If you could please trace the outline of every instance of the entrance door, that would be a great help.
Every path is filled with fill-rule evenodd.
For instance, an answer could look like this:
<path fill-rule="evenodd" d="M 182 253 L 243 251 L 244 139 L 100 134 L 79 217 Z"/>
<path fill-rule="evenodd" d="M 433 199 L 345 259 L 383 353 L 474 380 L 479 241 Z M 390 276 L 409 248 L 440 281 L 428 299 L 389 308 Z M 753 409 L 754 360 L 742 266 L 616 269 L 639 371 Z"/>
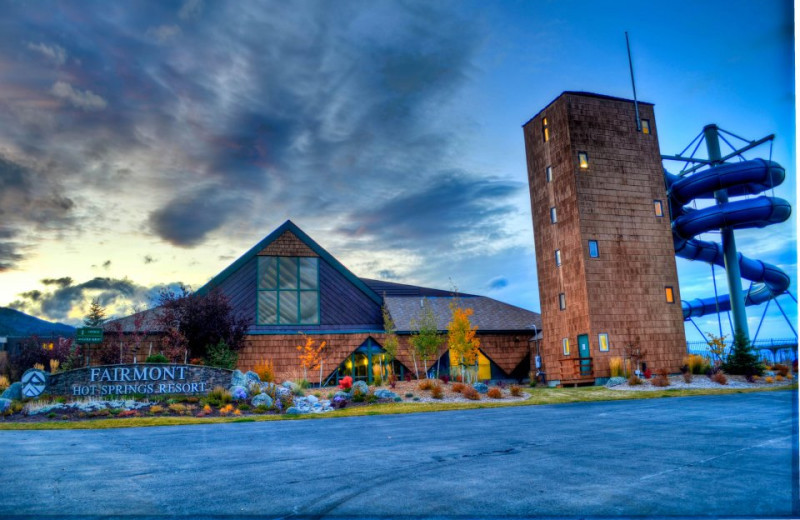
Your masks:
<path fill-rule="evenodd" d="M 580 372 L 582 376 L 590 376 L 592 372 L 590 353 L 589 340 L 588 335 L 584 334 L 578 336 L 579 356 L 581 358 L 580 365 Z"/>

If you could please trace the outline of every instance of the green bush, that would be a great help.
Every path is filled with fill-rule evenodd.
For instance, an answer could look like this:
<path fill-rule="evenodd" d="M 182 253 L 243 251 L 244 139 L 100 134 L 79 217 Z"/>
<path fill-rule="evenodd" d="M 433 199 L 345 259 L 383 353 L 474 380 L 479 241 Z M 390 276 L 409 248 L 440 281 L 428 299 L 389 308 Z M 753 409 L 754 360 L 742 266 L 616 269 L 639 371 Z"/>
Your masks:
<path fill-rule="evenodd" d="M 723 371 L 729 374 L 733 374 L 750 376 L 763 374 L 765 368 L 752 348 L 749 338 L 744 334 L 739 331 L 734 337 L 732 349 L 726 361 L 722 366 Z"/>
<path fill-rule="evenodd" d="M 209 345 L 207 348 L 206 365 L 219 368 L 231 369 L 231 370 L 235 369 L 238 359 L 238 355 L 235 351 L 231 350 L 225 342 L 222 341 L 215 345 Z"/>
<path fill-rule="evenodd" d="M 223 387 L 217 386 L 209 392 L 205 399 L 206 403 L 212 406 L 218 407 L 224 404 L 232 403 L 232 396 L 230 392 Z"/>
<path fill-rule="evenodd" d="M 169 363 L 169 361 L 167 357 L 160 353 L 156 354 L 154 354 L 147 357 L 145 361 L 147 363 Z"/>

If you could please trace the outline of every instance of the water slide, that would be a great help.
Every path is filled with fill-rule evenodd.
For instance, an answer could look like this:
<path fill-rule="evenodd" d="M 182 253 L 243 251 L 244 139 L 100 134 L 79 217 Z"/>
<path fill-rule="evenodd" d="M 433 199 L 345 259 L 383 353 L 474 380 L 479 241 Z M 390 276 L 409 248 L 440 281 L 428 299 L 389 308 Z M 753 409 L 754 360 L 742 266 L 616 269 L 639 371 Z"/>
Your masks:
<path fill-rule="evenodd" d="M 785 181 L 785 170 L 778 163 L 761 159 L 756 159 L 742 162 L 725 164 L 682 177 L 665 172 L 672 221 L 673 237 L 676 254 L 683 258 L 702 261 L 724 267 L 724 257 L 721 244 L 697 239 L 696 235 L 726 227 L 735 229 L 760 228 L 785 221 L 791 216 L 791 206 L 786 200 L 774 197 L 763 196 L 695 209 L 687 206 L 695 199 L 714 199 L 714 191 L 726 189 L 729 196 L 756 195 L 771 189 Z M 748 258 L 739 253 L 738 260 L 742 277 L 754 283 L 746 293 L 745 306 L 757 305 L 782 294 L 789 287 L 790 277 L 776 266 L 757 260 Z M 728 294 L 681 302 L 684 320 L 731 310 L 730 300 Z"/>

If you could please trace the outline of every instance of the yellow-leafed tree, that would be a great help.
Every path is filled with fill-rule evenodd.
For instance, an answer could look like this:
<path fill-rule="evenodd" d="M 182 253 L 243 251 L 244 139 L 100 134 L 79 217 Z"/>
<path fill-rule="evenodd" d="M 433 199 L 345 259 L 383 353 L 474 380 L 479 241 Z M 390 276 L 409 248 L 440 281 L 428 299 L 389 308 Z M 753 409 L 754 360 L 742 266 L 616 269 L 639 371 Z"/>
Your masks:
<path fill-rule="evenodd" d="M 312 370 L 319 368 L 320 374 L 319 384 L 322 385 L 322 358 L 321 353 L 326 345 L 326 341 L 322 341 L 317 347 L 315 340 L 301 333 L 305 339 L 305 344 L 296 347 L 300 353 L 299 355 L 300 361 L 304 371 L 304 378 L 307 382 L 307 370 L 311 369 Z"/>
<path fill-rule="evenodd" d="M 478 360 L 480 341 L 476 336 L 477 326 L 473 327 L 470 320 L 470 316 L 474 313 L 471 308 L 462 308 L 456 304 L 451 305 L 452 314 L 452 318 L 447 327 L 448 331 L 448 346 L 454 358 L 458 360 L 461 372 L 462 378 L 464 377 L 464 367 L 474 367 Z"/>

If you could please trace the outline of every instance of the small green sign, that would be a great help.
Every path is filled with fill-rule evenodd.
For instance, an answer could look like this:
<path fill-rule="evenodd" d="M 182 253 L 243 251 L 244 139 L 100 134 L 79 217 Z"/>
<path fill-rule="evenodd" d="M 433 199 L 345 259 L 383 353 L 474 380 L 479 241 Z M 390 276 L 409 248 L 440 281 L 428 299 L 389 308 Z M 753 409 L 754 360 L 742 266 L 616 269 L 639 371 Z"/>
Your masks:
<path fill-rule="evenodd" d="M 76 343 L 80 343 L 84 344 L 91 343 L 102 343 L 103 339 L 103 328 L 83 327 L 76 329 Z"/>

